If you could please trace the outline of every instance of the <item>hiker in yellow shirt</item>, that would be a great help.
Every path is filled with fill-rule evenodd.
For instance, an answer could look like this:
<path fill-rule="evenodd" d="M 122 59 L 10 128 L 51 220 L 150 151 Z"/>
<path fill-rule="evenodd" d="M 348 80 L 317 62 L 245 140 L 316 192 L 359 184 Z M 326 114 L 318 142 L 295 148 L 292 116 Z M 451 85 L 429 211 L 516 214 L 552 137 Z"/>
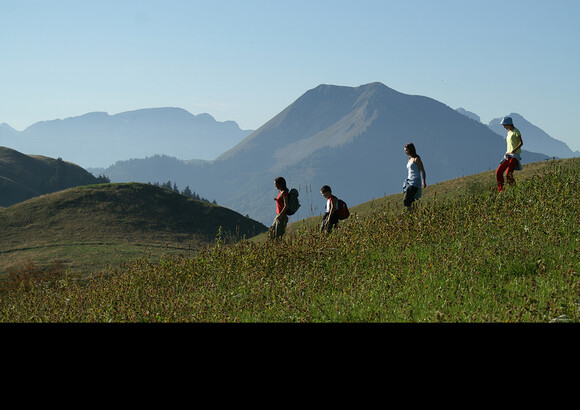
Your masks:
<path fill-rule="evenodd" d="M 506 140 L 507 146 L 506 154 L 500 163 L 496 171 L 496 177 L 498 189 L 498 193 L 503 191 L 504 181 L 503 174 L 507 169 L 506 178 L 508 184 L 515 184 L 515 181 L 513 177 L 513 170 L 522 170 L 521 161 L 521 148 L 523 144 L 521 133 L 513 124 L 512 118 L 508 116 L 509 117 L 504 117 L 500 123 L 508 132 Z"/>

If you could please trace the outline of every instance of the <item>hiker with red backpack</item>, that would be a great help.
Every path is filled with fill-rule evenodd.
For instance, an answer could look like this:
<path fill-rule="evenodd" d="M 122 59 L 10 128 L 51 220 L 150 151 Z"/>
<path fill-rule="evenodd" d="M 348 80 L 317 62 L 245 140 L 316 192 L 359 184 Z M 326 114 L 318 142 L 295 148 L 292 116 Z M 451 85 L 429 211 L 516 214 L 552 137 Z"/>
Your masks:
<path fill-rule="evenodd" d="M 346 219 L 349 215 L 349 211 L 345 202 L 333 195 L 330 186 L 324 185 L 321 189 L 321 194 L 327 199 L 326 204 L 326 211 L 323 217 L 321 227 L 321 232 L 331 233 L 333 229 L 338 225 L 339 220 Z"/>

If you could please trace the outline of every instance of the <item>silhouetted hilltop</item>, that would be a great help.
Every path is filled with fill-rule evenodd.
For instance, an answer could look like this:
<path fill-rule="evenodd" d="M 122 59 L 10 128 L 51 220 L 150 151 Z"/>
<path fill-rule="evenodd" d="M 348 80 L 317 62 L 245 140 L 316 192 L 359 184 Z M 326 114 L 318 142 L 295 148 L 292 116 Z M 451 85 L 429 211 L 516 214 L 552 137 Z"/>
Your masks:
<path fill-rule="evenodd" d="M 4 209 L 0 216 L 0 226 L 4 232 L 13 231 L 18 229 L 37 230 L 35 234 L 21 233 L 34 238 L 35 243 L 43 236 L 48 241 L 57 239 L 87 241 L 117 241 L 138 242 L 146 237 L 156 241 L 163 239 L 172 241 L 181 240 L 203 239 L 213 241 L 221 229 L 224 235 L 252 236 L 264 232 L 266 227 L 232 210 L 214 204 L 195 200 L 169 190 L 147 184 L 134 183 L 126 184 L 113 183 L 77 187 L 31 199 Z M 10 238 L 1 233 L 2 243 L 6 244 L 16 241 L 12 234 Z"/>
<path fill-rule="evenodd" d="M 72 187 L 103 182 L 103 178 L 98 178 L 77 165 L 62 160 L 42 156 L 26 155 L 10 148 L 0 147 L 0 206 L 6 207 L 36 196 Z"/>
<path fill-rule="evenodd" d="M 250 237 L 265 232 L 265 226 L 232 210 L 213 204 L 192 199 L 178 193 L 152 185 L 135 183 L 123 184 L 112 183 L 81 186 L 33 198 L 0 210 L 0 281 L 6 268 L 22 265 L 31 260 L 39 263 L 62 262 L 64 267 L 87 273 L 101 269 L 115 261 L 121 262 L 130 260 L 151 252 L 156 255 L 176 251 L 186 254 L 191 250 L 209 244 L 214 244 L 217 238 L 228 242 Z"/>

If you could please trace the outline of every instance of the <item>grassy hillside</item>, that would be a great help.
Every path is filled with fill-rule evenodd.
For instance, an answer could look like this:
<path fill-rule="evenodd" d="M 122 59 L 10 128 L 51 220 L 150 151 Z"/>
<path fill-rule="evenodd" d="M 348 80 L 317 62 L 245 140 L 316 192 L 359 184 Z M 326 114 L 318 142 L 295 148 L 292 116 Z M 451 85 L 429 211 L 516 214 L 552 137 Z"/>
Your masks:
<path fill-rule="evenodd" d="M 159 253 L 169 250 L 185 252 L 215 239 L 221 228 L 223 236 L 249 237 L 264 231 L 266 227 L 233 211 L 213 204 L 193 200 L 177 193 L 147 184 L 130 183 L 126 184 L 101 184 L 78 187 L 38 197 L 0 210 L 0 273 L 11 267 L 22 266 L 31 261 L 44 266 L 59 262 L 77 271 L 101 269 L 139 256 L 147 252 Z"/>
<path fill-rule="evenodd" d="M 36 196 L 76 186 L 103 182 L 78 165 L 58 159 L 34 155 L 26 155 L 12 149 L 0 146 L 0 207 L 6 207 L 26 200 Z"/>
<path fill-rule="evenodd" d="M 359 322 L 547 322 L 555 320 L 576 321 L 580 319 L 579 235 L 578 192 L 580 188 L 580 160 L 542 162 L 530 175 L 519 174 L 517 185 L 498 195 L 486 174 L 461 186 L 462 194 L 438 194 L 430 200 L 425 196 L 412 213 L 404 214 L 386 201 L 362 205 L 350 220 L 329 236 L 320 235 L 314 226 L 296 224 L 292 232 L 281 241 L 254 242 L 245 240 L 231 246 L 218 243 L 191 256 L 168 255 L 159 259 L 143 257 L 105 272 L 103 277 L 80 283 L 65 276 L 51 281 L 15 280 L 0 290 L 0 321 L 9 322 Z"/>
<path fill-rule="evenodd" d="M 495 170 L 478 173 L 449 180 L 432 185 L 428 184 L 427 188 L 423 190 L 420 203 L 424 205 L 433 201 L 452 200 L 460 197 L 464 197 L 482 191 L 496 192 Z M 396 213 L 403 211 L 403 193 L 373 199 L 369 201 L 355 206 L 349 205 L 352 216 L 347 220 L 340 223 L 345 226 L 350 223 L 357 217 L 368 217 L 385 208 Z M 575 166 L 580 159 L 575 159 L 553 160 L 525 164 L 523 170 L 515 172 L 516 183 L 532 178 L 536 178 L 548 172 L 555 166 Z M 288 229 L 290 233 L 306 228 L 312 228 L 319 225 L 321 219 L 321 215 L 293 222 L 291 216 Z M 320 210 L 324 207 L 325 199 L 314 189 L 314 201 L 318 200 Z M 250 239 L 256 242 L 262 242 L 266 240 L 266 234 L 261 234 Z M 342 197 L 338 191 L 337 196 Z M 348 203 L 348 198 L 344 198 Z M 311 204 L 302 204 L 308 206 Z"/>

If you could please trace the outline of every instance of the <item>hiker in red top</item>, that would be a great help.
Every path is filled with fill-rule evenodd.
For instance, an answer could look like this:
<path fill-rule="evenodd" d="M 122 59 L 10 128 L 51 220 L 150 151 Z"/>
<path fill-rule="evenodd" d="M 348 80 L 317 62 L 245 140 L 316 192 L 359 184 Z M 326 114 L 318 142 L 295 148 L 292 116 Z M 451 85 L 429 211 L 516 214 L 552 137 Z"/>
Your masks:
<path fill-rule="evenodd" d="M 280 191 L 278 195 L 275 199 L 276 203 L 276 216 L 269 230 L 269 235 L 272 240 L 283 236 L 285 232 L 288 221 L 288 217 L 286 213 L 288 206 L 288 202 L 289 194 L 285 179 L 282 177 L 278 177 L 274 179 L 276 188 Z"/>
<path fill-rule="evenodd" d="M 323 217 L 321 227 L 321 232 L 331 233 L 332 229 L 337 226 L 339 220 L 338 215 L 338 198 L 332 194 L 332 190 L 328 185 L 324 185 L 321 189 L 321 194 L 327 199 L 326 204 L 326 211 Z"/>

